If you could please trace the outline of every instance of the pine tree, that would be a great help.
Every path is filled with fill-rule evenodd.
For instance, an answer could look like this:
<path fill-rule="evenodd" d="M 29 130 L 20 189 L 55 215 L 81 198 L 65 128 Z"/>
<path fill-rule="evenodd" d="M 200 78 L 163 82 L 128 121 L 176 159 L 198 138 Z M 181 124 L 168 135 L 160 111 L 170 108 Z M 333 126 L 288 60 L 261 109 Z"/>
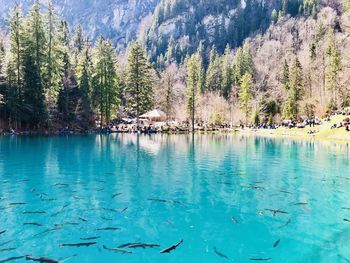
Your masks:
<path fill-rule="evenodd" d="M 8 89 L 7 94 L 8 105 L 10 105 L 9 110 L 8 110 L 11 116 L 10 118 L 10 126 L 12 125 L 11 120 L 14 119 L 15 128 L 21 128 L 23 105 L 23 61 L 24 41 L 23 37 L 24 29 L 24 20 L 20 6 L 17 3 L 12 10 L 10 14 L 9 22 L 10 30 L 10 51 L 7 66 Z"/>
<path fill-rule="evenodd" d="M 75 33 L 73 37 L 73 46 L 72 55 L 73 59 L 72 60 L 73 68 L 76 68 L 78 64 L 79 56 L 83 49 L 84 45 L 84 36 L 81 24 L 78 24 L 75 29 Z"/>
<path fill-rule="evenodd" d="M 240 107 L 244 113 L 245 115 L 245 119 L 246 125 L 248 124 L 248 120 L 250 111 L 251 111 L 251 107 L 250 103 L 252 96 L 252 91 L 253 79 L 252 75 L 248 72 L 246 72 L 243 76 L 241 80 L 239 96 Z"/>
<path fill-rule="evenodd" d="M 236 53 L 234 65 L 233 69 L 234 79 L 234 84 L 239 85 L 241 81 L 241 79 L 245 73 L 250 73 L 248 74 L 253 75 L 254 68 L 254 64 L 252 56 L 250 49 L 249 44 L 245 43 L 243 47 L 244 48 L 238 48 Z"/>
<path fill-rule="evenodd" d="M 222 60 L 223 65 L 222 66 L 222 81 L 221 85 L 222 89 L 222 95 L 226 98 L 228 98 L 233 82 L 233 73 L 231 53 L 231 49 L 230 49 L 229 45 L 227 45 Z"/>
<path fill-rule="evenodd" d="M 339 74 L 341 70 L 341 55 L 336 43 L 334 32 L 331 28 L 328 33 L 328 42 L 326 50 L 327 64 L 325 75 L 326 79 L 326 88 L 332 92 L 332 99 L 334 104 L 337 105 L 337 98 L 339 91 L 340 87 L 339 86 Z"/>
<path fill-rule="evenodd" d="M 283 63 L 281 72 L 280 77 L 281 82 L 285 90 L 288 91 L 289 89 L 289 66 L 287 60 L 285 59 Z"/>
<path fill-rule="evenodd" d="M 205 83 L 206 79 L 204 65 L 203 57 L 204 55 L 204 47 L 202 41 L 199 44 L 196 55 L 197 65 L 197 71 L 198 79 L 197 90 L 202 93 L 204 93 L 205 89 Z"/>
<path fill-rule="evenodd" d="M 210 55 L 210 59 L 208 68 L 206 74 L 206 90 L 209 91 L 222 91 L 221 85 L 222 83 L 222 69 L 221 67 L 222 65 L 220 57 L 217 53 L 217 52 L 215 48 L 211 50 Z"/>
<path fill-rule="evenodd" d="M 289 88 L 288 97 L 285 104 L 284 108 L 283 113 L 286 118 L 292 118 L 297 119 L 297 118 L 299 114 L 299 103 L 302 99 L 304 92 L 304 87 L 303 70 L 300 62 L 297 57 L 296 57 L 290 70 L 289 81 Z"/>
<path fill-rule="evenodd" d="M 196 56 L 194 55 L 193 55 L 188 59 L 187 64 L 187 82 L 186 103 L 186 109 L 190 117 L 192 125 L 192 131 L 194 131 L 195 117 L 197 105 L 198 101 L 197 103 L 199 93 L 198 86 L 198 73 Z"/>
<path fill-rule="evenodd" d="M 126 87 L 126 97 L 127 95 L 126 107 L 127 111 L 137 118 L 137 123 L 139 123 L 139 116 L 152 108 L 153 104 L 152 75 L 151 77 L 150 65 L 147 60 L 144 49 L 142 47 L 137 41 L 130 48 L 128 56 L 127 66 Z"/>
<path fill-rule="evenodd" d="M 53 5 L 52 0 L 50 0 L 48 4 L 48 10 L 46 15 L 47 27 L 47 43 L 46 47 L 44 77 L 45 98 L 47 107 L 49 124 L 52 122 L 57 112 L 57 105 L 59 93 L 63 86 L 63 79 L 65 72 L 65 57 L 67 53 L 66 35 L 64 23 L 59 23 L 57 18 L 55 12 Z"/>
<path fill-rule="evenodd" d="M 108 125 L 110 121 L 112 116 L 112 112 L 119 104 L 118 89 L 119 91 L 119 81 L 117 73 L 116 64 L 117 63 L 116 58 L 115 52 L 112 46 L 110 41 L 106 41 L 101 37 L 98 38 L 97 44 L 94 50 L 94 72 L 92 81 L 93 81 L 93 90 L 94 95 L 93 97 L 95 104 L 99 110 L 100 118 L 100 126 L 102 129 L 104 121 Z"/>
<path fill-rule="evenodd" d="M 83 110 L 82 117 L 83 124 L 87 129 L 92 123 L 91 119 L 92 111 L 91 103 L 92 83 L 92 70 L 93 72 L 90 50 L 87 44 L 82 51 L 79 59 L 78 68 L 78 81 L 81 99 L 82 101 L 82 112 Z"/>
<path fill-rule="evenodd" d="M 43 76 L 42 74 L 44 66 L 46 42 L 42 15 L 40 12 L 40 5 L 39 0 L 36 0 L 30 11 L 29 16 L 27 19 L 24 37 L 25 46 L 23 58 L 24 78 L 24 92 L 23 96 L 26 109 L 26 116 L 25 116 L 27 123 L 30 127 L 38 127 L 46 121 L 47 115 L 45 104 Z"/>

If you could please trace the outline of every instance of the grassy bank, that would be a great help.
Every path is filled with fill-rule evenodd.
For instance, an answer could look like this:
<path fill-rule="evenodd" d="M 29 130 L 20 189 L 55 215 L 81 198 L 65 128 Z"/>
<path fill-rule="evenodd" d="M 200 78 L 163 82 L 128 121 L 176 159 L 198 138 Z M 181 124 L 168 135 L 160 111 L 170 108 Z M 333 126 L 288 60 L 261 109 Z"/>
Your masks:
<path fill-rule="evenodd" d="M 345 131 L 345 127 L 332 129 L 331 128 L 332 125 L 335 124 L 339 125 L 343 120 L 343 119 L 347 117 L 342 115 L 332 116 L 330 123 L 324 121 L 322 125 L 318 125 L 314 127 L 310 127 L 308 126 L 304 128 L 296 128 L 288 129 L 290 128 L 281 127 L 277 129 L 240 129 L 237 133 L 249 135 L 254 135 L 274 137 L 284 137 L 312 139 L 322 140 L 337 141 L 350 141 L 350 132 Z M 315 134 L 310 134 L 310 131 L 315 131 Z"/>

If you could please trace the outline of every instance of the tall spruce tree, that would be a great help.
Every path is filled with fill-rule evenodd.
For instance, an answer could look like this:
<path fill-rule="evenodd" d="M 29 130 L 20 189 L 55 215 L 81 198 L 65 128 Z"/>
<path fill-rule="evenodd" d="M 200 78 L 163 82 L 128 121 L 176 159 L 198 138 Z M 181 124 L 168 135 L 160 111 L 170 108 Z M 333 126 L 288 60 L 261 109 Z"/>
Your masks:
<path fill-rule="evenodd" d="M 198 97 L 199 93 L 198 84 L 199 78 L 197 66 L 198 66 L 196 57 L 197 56 L 193 55 L 188 59 L 187 63 L 187 82 L 186 103 L 186 108 L 187 112 L 190 116 L 192 126 L 191 124 L 192 131 L 194 131 L 195 125 L 195 118 L 198 101 Z"/>
<path fill-rule="evenodd" d="M 304 85 L 303 70 L 300 62 L 298 58 L 296 57 L 292 65 L 290 70 L 289 81 L 289 87 L 288 96 L 284 106 L 283 113 L 283 114 L 286 118 L 290 118 L 297 119 L 299 115 L 300 111 L 300 106 L 299 104 L 302 99 L 304 92 Z"/>
<path fill-rule="evenodd" d="M 38 128 L 46 121 L 47 115 L 44 92 L 43 72 L 45 57 L 46 42 L 42 15 L 40 11 L 40 5 L 39 0 L 36 0 L 28 16 L 25 27 L 24 39 L 25 47 L 23 52 L 24 84 L 24 102 L 26 109 L 25 120 L 28 126 Z"/>
<path fill-rule="evenodd" d="M 92 123 L 92 109 L 91 105 L 92 81 L 92 71 L 93 73 L 92 60 L 90 50 L 87 44 L 86 44 L 80 55 L 79 59 L 78 68 L 78 81 L 80 93 L 82 104 L 82 117 L 83 127 L 88 128 Z"/>
<path fill-rule="evenodd" d="M 287 91 L 289 90 L 289 67 L 288 63 L 286 59 L 284 59 L 282 66 L 281 72 L 280 75 L 280 80 L 282 84 L 284 89 Z"/>
<path fill-rule="evenodd" d="M 208 68 L 206 74 L 206 90 L 209 91 L 217 91 L 221 92 L 222 90 L 221 86 L 222 82 L 222 66 L 221 59 L 217 52 L 215 48 L 211 50 L 210 55 L 210 59 Z"/>
<path fill-rule="evenodd" d="M 67 52 L 67 35 L 66 28 L 64 22 L 59 22 L 54 9 L 53 5 L 52 0 L 50 0 L 48 4 L 48 8 L 46 16 L 46 21 L 47 27 L 46 31 L 47 41 L 45 59 L 44 66 L 45 64 L 44 73 L 44 83 L 46 104 L 47 106 L 49 125 L 51 123 L 57 114 L 57 104 L 60 91 L 63 87 L 63 78 L 65 74 L 65 63 Z"/>
<path fill-rule="evenodd" d="M 137 118 L 137 124 L 139 121 L 139 116 L 152 108 L 153 104 L 152 75 L 151 76 L 150 66 L 146 57 L 145 51 L 142 47 L 139 42 L 136 42 L 130 46 L 127 63 L 126 84 L 125 90 L 126 94 L 126 110 L 131 114 Z"/>
<path fill-rule="evenodd" d="M 251 107 L 252 91 L 253 79 L 252 75 L 248 72 L 246 72 L 241 79 L 240 89 L 239 96 L 239 101 L 241 110 L 244 112 L 245 116 L 245 124 L 248 125 L 248 121 L 250 110 L 251 112 Z"/>
<path fill-rule="evenodd" d="M 94 72 L 92 81 L 93 81 L 93 90 L 94 95 L 93 98 L 99 112 L 100 118 L 100 127 L 102 128 L 104 123 L 108 125 L 110 123 L 112 112 L 119 103 L 118 91 L 119 87 L 119 81 L 117 73 L 116 64 L 116 58 L 115 51 L 112 46 L 111 42 L 103 39 L 104 38 L 100 36 L 94 49 L 94 55 L 93 59 L 94 63 Z"/>
<path fill-rule="evenodd" d="M 339 74 L 342 68 L 341 67 L 341 55 L 336 43 L 335 37 L 333 29 L 329 29 L 328 36 L 328 42 L 326 50 L 327 64 L 325 75 L 326 79 L 326 88 L 332 92 L 332 102 L 330 102 L 336 106 L 337 106 L 338 100 L 339 99 L 337 99 L 340 87 L 339 82 Z"/>
<path fill-rule="evenodd" d="M 221 85 L 222 89 L 222 95 L 227 99 L 229 95 L 230 91 L 232 87 L 233 81 L 233 70 L 232 65 L 231 50 L 229 46 L 228 44 L 225 50 L 224 55 L 222 59 L 222 81 Z"/>
<path fill-rule="evenodd" d="M 10 32 L 10 51 L 7 65 L 8 87 L 7 98 L 10 106 L 9 110 L 8 110 L 11 116 L 10 121 L 13 119 L 15 128 L 21 128 L 22 118 L 22 111 L 24 110 L 23 103 L 23 61 L 24 41 L 23 37 L 24 29 L 24 20 L 20 6 L 16 3 L 10 14 L 9 20 Z M 10 126 L 13 124 L 10 122 Z"/>

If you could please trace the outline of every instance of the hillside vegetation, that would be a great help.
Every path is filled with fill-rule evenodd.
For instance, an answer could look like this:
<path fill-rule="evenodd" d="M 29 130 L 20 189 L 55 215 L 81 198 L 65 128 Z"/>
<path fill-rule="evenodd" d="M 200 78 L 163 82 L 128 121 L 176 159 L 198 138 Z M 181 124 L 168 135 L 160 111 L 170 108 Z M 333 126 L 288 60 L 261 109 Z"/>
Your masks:
<path fill-rule="evenodd" d="M 94 42 L 88 38 L 88 33 L 78 24 L 71 29 L 67 22 L 60 19 L 53 4 L 43 7 L 37 0 L 28 14 L 22 14 L 21 6 L 14 6 L 9 15 L 9 26 L 5 28 L 0 47 L 0 70 L 1 118 L 4 127 L 14 127 L 18 129 L 51 129 L 68 126 L 90 129 L 98 123 L 103 126 L 120 117 L 138 117 L 152 108 L 158 108 L 164 111 L 170 119 L 210 124 L 269 123 L 279 122 L 282 118 L 298 120 L 303 114 L 310 118 L 350 106 L 349 80 L 350 10 L 350 1 L 287 0 L 263 2 L 258 0 L 236 1 L 215 1 L 163 0 L 158 3 L 152 16 L 142 20 L 138 34 L 138 42 L 129 42 L 127 49 L 115 49 L 116 42 L 100 37 Z"/>

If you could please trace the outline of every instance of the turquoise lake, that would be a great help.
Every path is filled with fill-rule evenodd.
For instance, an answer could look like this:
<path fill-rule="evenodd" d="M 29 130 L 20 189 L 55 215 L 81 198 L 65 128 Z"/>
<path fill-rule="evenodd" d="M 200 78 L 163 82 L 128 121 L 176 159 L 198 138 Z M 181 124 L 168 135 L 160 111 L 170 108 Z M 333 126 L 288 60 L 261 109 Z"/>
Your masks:
<path fill-rule="evenodd" d="M 45 257 L 64 262 L 219 262 L 350 262 L 350 165 L 349 146 L 342 144 L 245 137 L 230 135 L 139 135 L 91 135 L 64 137 L 0 137 L 0 263 L 9 258 L 29 255 L 34 258 Z M 129 243 L 141 243 L 158 245 L 151 247 L 120 246 Z M 181 244 L 169 253 L 159 253 L 182 240 Z M 96 243 L 89 246 L 62 246 L 88 242 Z M 23 262 L 26 258 L 19 258 L 16 262 Z"/>

